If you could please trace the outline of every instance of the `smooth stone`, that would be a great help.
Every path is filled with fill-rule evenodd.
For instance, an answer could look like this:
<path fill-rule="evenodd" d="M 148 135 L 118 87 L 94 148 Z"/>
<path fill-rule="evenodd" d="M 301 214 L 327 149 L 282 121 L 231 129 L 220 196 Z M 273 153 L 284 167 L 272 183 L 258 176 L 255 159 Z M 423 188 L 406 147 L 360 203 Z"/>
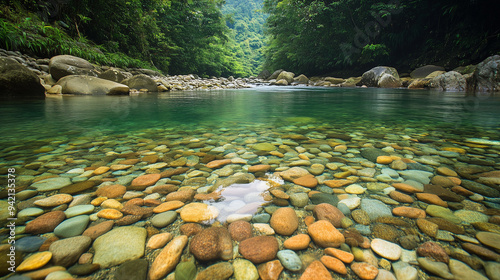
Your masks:
<path fill-rule="evenodd" d="M 257 236 L 255 237 L 249 238 L 242 241 L 239 245 L 239 251 L 242 256 L 252 262 L 258 264 L 269 261 L 275 258 L 277 253 L 279 249 L 279 245 L 277 239 L 271 236 Z"/>
<path fill-rule="evenodd" d="M 91 274 L 96 271 L 100 269 L 100 265 L 96 264 L 92 264 L 88 263 L 89 264 L 77 264 L 69 268 L 68 271 L 70 274 L 79 275 L 87 275 Z"/>
<path fill-rule="evenodd" d="M 259 279 L 259 274 L 257 269 L 253 263 L 247 260 L 243 259 L 237 259 L 233 262 L 234 276 L 236 280 L 255 280 Z"/>
<path fill-rule="evenodd" d="M 188 240 L 187 236 L 183 235 L 176 237 L 165 246 L 160 253 L 155 259 L 150 267 L 148 275 L 148 279 L 153 280 L 157 280 L 161 279 L 174 270 L 179 262 L 184 248 L 187 244 Z"/>
<path fill-rule="evenodd" d="M 59 237 L 64 238 L 72 237 L 77 236 L 83 233 L 87 226 L 91 218 L 87 215 L 81 215 L 66 220 L 59 224 L 54 230 L 54 234 Z"/>
<path fill-rule="evenodd" d="M 174 274 L 175 274 L 175 280 L 194 280 L 196 276 L 197 272 L 197 269 L 194 260 L 186 260 L 188 261 L 183 261 L 181 262 L 176 266 Z"/>
<path fill-rule="evenodd" d="M 56 271 L 48 274 L 45 278 L 45 280 L 62 280 L 73 279 L 73 276 L 69 273 L 65 271 Z"/>
<path fill-rule="evenodd" d="M 196 278 L 196 280 L 215 280 L 213 279 L 221 280 L 225 280 L 229 278 L 233 275 L 234 271 L 233 267 L 230 263 L 226 262 L 221 262 L 223 263 L 217 263 L 212 265 L 208 267 L 204 270 L 199 272 Z"/>
<path fill-rule="evenodd" d="M 417 260 L 420 266 L 425 270 L 429 272 L 445 279 L 454 279 L 453 275 L 450 271 L 447 264 L 446 264 L 442 262 L 436 262 L 431 260 L 427 258 L 418 258 Z"/>
<path fill-rule="evenodd" d="M 350 185 L 346 188 L 345 189 L 346 192 L 350 194 L 362 194 L 367 190 L 360 185 L 358 184 L 353 184 L 351 185 Z"/>
<path fill-rule="evenodd" d="M 396 244 L 382 239 L 376 238 L 371 241 L 371 249 L 376 253 L 384 258 L 394 261 L 399 260 L 400 256 L 401 256 L 402 250 L 400 246 Z"/>
<path fill-rule="evenodd" d="M 70 207 L 65 211 L 64 212 L 66 216 L 66 218 L 70 218 L 81 215 L 90 214 L 94 212 L 95 206 L 89 204 L 87 205 L 79 205 L 72 207 Z"/>
<path fill-rule="evenodd" d="M 42 215 L 44 212 L 44 210 L 40 208 L 32 207 L 28 208 L 26 208 L 22 210 L 17 213 L 17 218 L 35 217 L 38 216 Z M 4 209 L 8 209 L 8 206 L 4 208 Z"/>
<path fill-rule="evenodd" d="M 308 195 L 305 193 L 293 193 L 289 195 L 289 198 L 292 205 L 299 208 L 305 207 L 308 203 L 309 199 Z"/>
<path fill-rule="evenodd" d="M 181 209 L 180 214 L 181 219 L 187 222 L 196 222 L 194 223 L 210 221 L 216 219 L 219 214 L 219 210 L 216 207 L 202 203 L 196 203 L 191 203 L 186 205 Z"/>
<path fill-rule="evenodd" d="M 38 269 L 42 267 L 50 261 L 52 257 L 52 253 L 47 251 L 43 252 L 41 252 L 31 255 L 27 258 L 18 266 L 17 265 L 16 271 L 19 272 L 29 271 Z"/>
<path fill-rule="evenodd" d="M 351 264 L 351 268 L 354 273 L 359 277 L 362 279 L 367 280 L 375 279 L 378 274 L 378 268 L 375 266 L 369 263 L 365 262 L 357 262 Z"/>
<path fill-rule="evenodd" d="M 392 273 L 391 272 L 384 269 L 379 269 L 379 272 L 375 280 L 397 280 L 396 276 Z"/>
<path fill-rule="evenodd" d="M 371 221 L 375 221 L 377 219 L 381 217 L 393 217 L 392 212 L 390 208 L 385 204 L 378 200 L 365 198 L 361 200 L 361 209 L 365 211 L 368 215 Z"/>
<path fill-rule="evenodd" d="M 37 236 L 29 236 L 21 238 L 15 242 L 16 251 L 30 253 L 28 252 L 33 252 L 37 251 L 46 240 L 46 238 Z"/>
<path fill-rule="evenodd" d="M 271 227 L 279 234 L 288 236 L 293 234 L 294 231 L 298 228 L 299 222 L 297 215 L 293 209 L 288 207 L 278 209 L 272 214 L 270 222 Z"/>
<path fill-rule="evenodd" d="M 203 230 L 199 233 L 194 236 L 191 241 L 189 245 L 189 251 L 194 255 L 197 260 L 202 261 L 211 261 L 220 259 L 224 260 L 228 260 L 232 259 L 233 253 L 233 248 L 231 236 L 229 232 L 226 228 L 222 227 L 210 227 Z"/>
<path fill-rule="evenodd" d="M 464 263 L 460 261 L 452 259 L 451 259 L 449 263 L 449 268 L 454 278 L 451 279 L 458 280 L 468 280 L 472 279 L 477 280 L 488 280 L 488 278 L 487 278 L 477 271 L 474 270 Z"/>
<path fill-rule="evenodd" d="M 235 221 L 251 221 L 252 217 L 252 215 L 250 214 L 231 214 L 226 217 L 226 222 L 231 223 Z"/>
<path fill-rule="evenodd" d="M 163 232 L 165 233 L 161 233 L 153 235 L 148 241 L 146 247 L 154 250 L 157 249 L 164 247 L 172 238 L 172 234 L 168 232 Z"/>
<path fill-rule="evenodd" d="M 430 182 L 430 177 L 434 175 L 433 174 L 432 172 L 417 170 L 407 170 L 403 171 L 399 171 L 398 173 L 406 180 L 413 180 L 423 184 L 429 184 Z"/>
<path fill-rule="evenodd" d="M 76 236 L 55 241 L 50 245 L 49 250 L 52 254 L 52 263 L 59 266 L 68 267 L 76 263 L 81 255 L 88 250 L 92 242 L 92 238 L 85 236 Z"/>
<path fill-rule="evenodd" d="M 489 218 L 490 217 L 482 213 L 476 211 L 466 210 L 458 210 L 454 212 L 454 215 L 462 220 L 465 224 L 470 224 L 478 222 L 488 222 Z"/>
<path fill-rule="evenodd" d="M 447 231 L 438 230 L 437 234 L 436 235 L 436 239 L 449 242 L 453 242 L 455 239 L 452 233 L 451 233 Z"/>
<path fill-rule="evenodd" d="M 414 280 L 418 280 L 418 270 L 411 266 L 406 262 L 400 261 L 398 262 L 392 263 L 392 267 L 395 273 L 397 279 Z"/>
<path fill-rule="evenodd" d="M 258 266 L 258 270 L 260 278 L 263 280 L 278 280 L 280 276 L 280 275 L 284 268 L 279 260 L 275 260 L 264 263 Z"/>
<path fill-rule="evenodd" d="M 151 220 L 152 225 L 158 228 L 162 228 L 167 226 L 172 223 L 177 219 L 177 213 L 174 211 L 168 211 L 158 214 L 156 214 Z"/>
<path fill-rule="evenodd" d="M 25 233 L 40 234 L 44 233 L 51 232 L 65 219 L 65 214 L 61 211 L 53 211 L 44 214 L 36 218 L 32 221 L 26 224 Z"/>
<path fill-rule="evenodd" d="M 345 242 L 344 236 L 329 222 L 325 220 L 321 220 L 311 224 L 308 228 L 308 232 L 314 242 L 318 245 L 322 247 L 338 247 Z"/>
<path fill-rule="evenodd" d="M 435 205 L 428 205 L 425 211 L 430 216 L 442 218 L 455 224 L 461 224 L 462 220 L 458 217 L 454 215 L 454 214 L 450 209 Z"/>
<path fill-rule="evenodd" d="M 306 234 L 300 234 L 293 236 L 284 241 L 283 245 L 285 249 L 296 250 L 302 250 L 308 248 L 309 244 L 310 244 L 311 238 Z"/>
<path fill-rule="evenodd" d="M 257 223 L 268 223 L 270 221 L 271 217 L 271 215 L 266 213 L 261 213 L 263 214 L 258 214 L 252 217 L 252 222 Z"/>
<path fill-rule="evenodd" d="M 72 183 L 71 179 L 66 177 L 53 177 L 55 178 L 50 178 L 39 181 L 32 184 L 31 187 L 34 187 L 37 191 L 46 192 L 44 191 L 49 191 L 58 190 L 64 187 L 71 185 Z"/>
<path fill-rule="evenodd" d="M 314 260 L 309 266 L 308 265 L 304 272 L 299 279 L 300 280 L 315 280 L 319 279 L 326 280 L 333 280 L 330 273 L 327 269 L 322 263 L 321 261 Z"/>
<path fill-rule="evenodd" d="M 339 201 L 338 197 L 335 195 L 324 193 L 316 193 L 312 195 L 311 194 L 310 199 L 312 203 L 317 205 L 322 203 L 326 203 L 330 204 L 336 207 Z"/>
<path fill-rule="evenodd" d="M 500 280 L 500 263 L 488 261 L 484 263 L 484 266 L 486 273 L 490 280 Z"/>
<path fill-rule="evenodd" d="M 491 247 L 495 249 L 500 250 L 500 234 L 491 232 L 480 232 L 476 233 L 476 238 L 483 244 L 487 246 Z"/>
<path fill-rule="evenodd" d="M 302 268 L 302 262 L 298 255 L 293 251 L 291 250 L 280 250 L 282 251 L 278 251 L 277 256 L 283 266 L 287 269 L 293 272 L 297 272 L 301 270 Z"/>
<path fill-rule="evenodd" d="M 127 261 L 137 259 L 143 256 L 146 242 L 146 236 L 147 234 L 146 229 L 133 226 L 127 226 L 125 227 L 118 227 L 97 238 L 94 242 L 93 247 L 95 251 L 93 262 L 101 265 L 102 268 L 107 268 L 121 264 Z"/>

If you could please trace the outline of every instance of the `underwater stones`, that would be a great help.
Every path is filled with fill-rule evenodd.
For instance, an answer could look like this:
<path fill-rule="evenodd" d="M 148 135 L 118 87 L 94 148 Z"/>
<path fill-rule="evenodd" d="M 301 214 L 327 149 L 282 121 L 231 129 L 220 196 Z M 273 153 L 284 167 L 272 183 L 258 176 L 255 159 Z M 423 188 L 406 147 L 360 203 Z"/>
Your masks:
<path fill-rule="evenodd" d="M 377 218 L 382 217 L 392 217 L 392 212 L 388 206 L 380 201 L 378 200 L 365 198 L 361 200 L 361 209 L 365 211 L 368 215 L 370 218 L 370 220 L 375 221 Z"/>
<path fill-rule="evenodd" d="M 351 264 L 351 268 L 354 273 L 359 277 L 364 280 L 371 280 L 376 278 L 378 274 L 378 269 L 374 265 L 364 262 L 358 262 Z"/>
<path fill-rule="evenodd" d="M 288 236 L 293 234 L 298 227 L 299 223 L 298 218 L 293 208 L 285 207 L 284 208 L 280 208 L 275 211 L 272 215 L 270 222 L 271 227 L 279 234 Z"/>
<path fill-rule="evenodd" d="M 493 248 L 497 250 L 500 250 L 500 234 L 491 232 L 480 232 L 476 233 L 476 238 L 483 244 L 489 247 Z"/>
<path fill-rule="evenodd" d="M 132 226 L 127 226 L 125 227 L 119 227 L 114 229 L 99 237 L 94 241 L 93 246 L 95 253 L 93 261 L 94 264 L 100 264 L 102 268 L 107 268 L 121 264 L 127 261 L 137 259 L 143 256 L 146 240 L 146 229 Z"/>
<path fill-rule="evenodd" d="M 90 220 L 89 216 L 87 215 L 81 215 L 66 220 L 59 224 L 54 230 L 54 234 L 59 237 L 64 238 L 73 237 L 81 234 L 86 228 Z"/>
<path fill-rule="evenodd" d="M 83 192 L 92 188 L 96 185 L 96 182 L 94 181 L 83 181 L 85 182 L 81 182 L 69 185 L 60 189 L 60 193 L 64 193 L 73 195 L 78 193 Z"/>
<path fill-rule="evenodd" d="M 262 264 L 258 266 L 258 271 L 259 275 L 262 280 L 278 280 L 280 276 L 280 275 L 284 268 L 279 260 L 274 260 Z"/>
<path fill-rule="evenodd" d="M 491 187 L 485 185 L 474 181 L 466 180 L 462 180 L 462 182 L 461 186 L 475 193 L 476 193 L 489 197 L 500 197 L 500 191 Z"/>
<path fill-rule="evenodd" d="M 91 238 L 94 240 L 100 236 L 111 230 L 114 224 L 114 221 L 105 221 L 95 225 L 94 225 L 86 229 L 82 234 L 83 236 L 87 236 Z"/>
<path fill-rule="evenodd" d="M 265 172 L 271 169 L 271 165 L 261 164 L 257 165 L 250 166 L 248 169 L 248 172 L 254 173 L 259 172 Z"/>
<path fill-rule="evenodd" d="M 32 184 L 31 187 L 35 188 L 38 191 L 42 192 L 49 191 L 58 190 L 64 187 L 71 185 L 71 179 L 66 177 L 52 177 L 54 178 L 50 178 L 38 181 Z"/>
<path fill-rule="evenodd" d="M 63 211 L 53 211 L 42 215 L 38 217 L 32 221 L 26 224 L 25 232 L 33 234 L 41 234 L 53 231 L 66 217 Z"/>
<path fill-rule="evenodd" d="M 293 272 L 297 272 L 301 270 L 302 266 L 302 264 L 301 260 L 297 254 L 294 251 L 290 250 L 279 250 L 277 254 L 278 259 L 280 260 L 282 265 L 287 269 Z"/>
<path fill-rule="evenodd" d="M 232 239 L 238 242 L 240 242 L 244 240 L 252 237 L 252 227 L 250 223 L 246 221 L 240 220 L 232 222 L 231 222 L 228 228 L 230 234 Z"/>
<path fill-rule="evenodd" d="M 442 218 L 451 222 L 455 224 L 459 224 L 461 223 L 461 219 L 453 214 L 453 213 L 450 209 L 435 205 L 428 205 L 425 211 L 429 215 L 435 217 Z"/>
<path fill-rule="evenodd" d="M 292 182 L 294 180 L 311 174 L 306 169 L 299 167 L 293 167 L 291 168 L 281 172 L 275 173 L 278 175 L 284 179 L 284 180 Z"/>
<path fill-rule="evenodd" d="M 34 203 L 35 205 L 41 207 L 54 207 L 71 202 L 73 198 L 71 195 L 65 194 L 57 194 L 49 197 L 38 200 L 37 199 Z"/>
<path fill-rule="evenodd" d="M 209 221 L 217 218 L 219 214 L 219 210 L 213 206 L 208 205 L 203 203 L 199 203 L 195 202 L 196 203 L 191 203 L 186 205 L 181 209 L 180 214 L 181 219 L 187 222 L 196 222 L 194 223 Z"/>
<path fill-rule="evenodd" d="M 400 246 L 396 244 L 382 239 L 376 238 L 371 241 L 371 249 L 376 253 L 382 257 L 390 260 L 395 261 L 399 259 L 401 255 L 402 251 L 401 247 Z"/>
<path fill-rule="evenodd" d="M 174 270 L 176 266 L 179 262 L 184 248 L 187 244 L 188 240 L 187 236 L 182 235 L 175 238 L 171 241 L 164 247 L 160 253 L 154 260 L 149 270 L 148 275 L 149 280 L 157 280 L 161 279 Z"/>
<path fill-rule="evenodd" d="M 397 207 L 392 209 L 392 213 L 397 216 L 401 216 L 409 218 L 425 218 L 426 216 L 426 214 L 424 210 L 416 208 L 403 206 L 401 207 Z"/>
<path fill-rule="evenodd" d="M 191 241 L 189 247 L 190 252 L 200 261 L 210 261 L 220 259 L 224 260 L 228 260 L 232 259 L 233 248 L 232 243 L 231 236 L 229 232 L 226 228 L 220 227 L 211 227 L 201 231 L 201 232 L 195 235 Z"/>
<path fill-rule="evenodd" d="M 392 186 L 398 190 L 403 192 L 410 193 L 418 193 L 423 192 L 423 188 L 419 188 L 405 183 L 393 183 Z"/>
<path fill-rule="evenodd" d="M 118 185 L 114 184 L 116 185 L 109 185 L 98 188 L 95 195 L 110 198 L 116 198 L 120 197 L 125 194 L 127 189 L 124 185 Z"/>
<path fill-rule="evenodd" d="M 253 265 L 250 261 L 243 259 L 236 259 L 233 263 L 234 274 L 234 278 L 237 280 L 258 280 L 259 278 L 259 274 L 257 269 L 254 264 Z"/>
<path fill-rule="evenodd" d="M 131 185 L 126 189 L 133 190 L 143 190 L 147 187 L 153 185 L 161 178 L 161 174 L 145 174 L 147 175 L 142 175 L 134 179 L 131 183 Z"/>
<path fill-rule="evenodd" d="M 206 164 L 206 167 L 211 169 L 215 169 L 219 168 L 223 166 L 231 163 L 231 159 L 223 159 L 221 160 L 215 160 L 210 162 Z"/>
<path fill-rule="evenodd" d="M 378 149 L 372 148 L 365 148 L 367 149 L 362 149 L 360 152 L 361 156 L 370 161 L 375 163 L 376 161 L 377 163 L 377 158 L 380 156 L 389 156 L 389 154 L 388 153 Z"/>
<path fill-rule="evenodd" d="M 318 184 L 318 182 L 316 178 L 312 174 L 308 174 L 308 175 L 303 176 L 293 180 L 294 185 L 295 184 L 309 188 L 313 188 L 317 186 Z"/>
<path fill-rule="evenodd" d="M 324 220 L 320 220 L 308 226 L 308 232 L 312 239 L 318 246 L 325 247 L 338 247 L 345 242 L 344 236 L 329 222 Z"/>
<path fill-rule="evenodd" d="M 155 207 L 153 210 L 154 213 L 160 213 L 173 210 L 180 208 L 185 205 L 183 202 L 176 200 L 171 200 L 173 201 L 168 201 L 161 204 Z"/>
<path fill-rule="evenodd" d="M 314 261 L 306 268 L 304 272 L 299 279 L 300 280 L 312 280 L 321 279 L 328 280 L 333 279 L 330 273 L 327 269 L 322 263 L 322 262 L 315 260 L 317 261 Z"/>
<path fill-rule="evenodd" d="M 326 220 L 328 221 L 337 228 L 342 226 L 341 225 L 341 220 L 345 217 L 343 213 L 336 207 L 330 204 L 326 203 L 322 203 L 317 205 L 313 208 L 313 214 L 317 220 Z"/>
<path fill-rule="evenodd" d="M 91 238 L 86 236 L 78 236 L 74 237 L 58 240 L 54 242 L 50 245 L 49 250 L 52 254 L 52 262 L 56 265 L 67 267 L 72 265 L 77 262 L 78 258 L 89 248 L 92 242 Z"/>
<path fill-rule="evenodd" d="M 259 151 L 270 152 L 276 150 L 276 146 L 272 145 L 274 144 L 266 143 L 257 143 L 252 146 L 252 148 Z"/>
<path fill-rule="evenodd" d="M 450 259 L 444 248 L 439 245 L 438 243 L 429 241 L 422 244 L 417 248 L 417 254 L 422 257 L 426 257 L 439 262 L 448 263 Z"/>
<path fill-rule="evenodd" d="M 295 250 L 301 250 L 306 249 L 309 245 L 311 238 L 306 234 L 298 234 L 287 239 L 283 244 L 283 245 L 286 249 Z"/>
<path fill-rule="evenodd" d="M 151 220 L 152 225 L 158 228 L 162 228 L 167 226 L 172 223 L 177 219 L 177 213 L 174 211 L 169 211 L 165 212 L 155 215 Z"/>
<path fill-rule="evenodd" d="M 239 245 L 239 251 L 242 256 L 253 263 L 258 264 L 269 261 L 274 259 L 279 249 L 279 244 L 275 237 L 269 236 L 258 236 L 243 240 Z"/>

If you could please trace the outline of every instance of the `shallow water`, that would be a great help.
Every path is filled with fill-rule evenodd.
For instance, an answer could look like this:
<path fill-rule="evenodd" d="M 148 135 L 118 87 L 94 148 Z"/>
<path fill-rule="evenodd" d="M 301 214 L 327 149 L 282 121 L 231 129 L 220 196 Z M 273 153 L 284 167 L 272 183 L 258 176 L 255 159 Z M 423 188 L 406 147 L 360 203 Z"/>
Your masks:
<path fill-rule="evenodd" d="M 296 233 L 308 234 L 307 220 L 316 205 L 324 202 L 339 206 L 353 220 L 344 221 L 347 235 L 351 227 L 364 236 L 386 239 L 403 244 L 400 239 L 408 235 L 416 237 L 419 243 L 436 240 L 452 248 L 461 248 L 452 234 L 442 229 L 433 236 L 418 232 L 415 216 L 407 220 L 411 226 L 396 227 L 372 218 L 370 214 L 387 211 L 392 218 L 391 209 L 398 205 L 410 205 L 415 210 L 426 210 L 430 216 L 438 216 L 427 203 L 439 203 L 420 199 L 399 203 L 387 195 L 396 189 L 387 184 L 404 182 L 423 189 L 433 175 L 433 184 L 460 184 L 460 180 L 480 172 L 485 175 L 477 180 L 496 188 L 467 184 L 463 185 L 477 193 L 460 203 L 449 202 L 467 233 L 459 238 L 469 240 L 486 227 L 475 230 L 471 224 L 480 221 L 489 226 L 492 232 L 500 232 L 497 225 L 483 222 L 498 219 L 498 173 L 486 171 L 499 170 L 500 132 L 500 96 L 467 97 L 460 93 L 449 93 L 392 89 L 277 87 L 258 87 L 251 89 L 202 92 L 180 92 L 126 96 L 77 96 L 49 97 L 42 101 L 24 102 L 5 102 L 0 105 L 0 134 L 0 176 L 14 171 L 22 199 L 17 200 L 18 211 L 34 207 L 36 201 L 59 192 L 74 194 L 73 199 L 88 199 L 74 204 L 91 204 L 97 206 L 90 216 L 92 223 L 117 218 L 121 226 L 132 223 L 137 227 L 179 235 L 181 226 L 189 222 L 218 225 L 239 219 L 252 220 L 254 231 L 275 236 L 282 243 L 289 237 L 275 233 L 269 219 L 278 208 L 292 205 L 300 221 Z M 192 204 L 188 210 L 173 208 L 181 214 L 165 225 L 145 214 L 137 221 L 128 222 L 114 216 L 99 216 L 105 209 L 98 197 L 90 202 L 96 188 L 119 185 L 128 191 L 117 196 L 119 209 L 132 198 L 142 198 L 150 204 L 141 209 L 151 211 L 158 203 L 175 200 Z M 320 258 L 324 250 L 313 245 L 297 252 L 305 265 Z M 393 165 L 363 153 L 367 150 L 385 151 Z M 101 269 L 93 274 L 94 279 L 112 279 L 113 269 Z M 26 216 L 19 220 L 17 231 L 19 238 L 26 236 L 24 222 L 32 218 Z M 285 270 L 280 279 L 298 279 L 302 273 Z M 75 191 L 78 182 L 93 181 L 100 185 Z M 402 246 L 414 255 L 404 261 L 418 267 L 413 246 Z M 66 210 L 67 204 L 40 209 L 35 216 L 47 211 Z M 159 251 L 146 249 L 144 258 L 151 264 Z M 291 167 L 298 167 L 309 175 L 285 175 Z M 451 181 L 437 181 L 440 173 L 458 177 Z M 453 171 L 437 171 L 437 166 L 460 170 L 460 177 Z M 7 239 L 8 229 L 0 227 L 0 240 Z M 1 203 L 6 204 L 7 191 L 0 189 Z M 202 201 L 210 207 L 193 210 L 201 205 L 192 201 Z M 146 182 L 144 174 L 156 176 L 155 181 Z M 207 263 L 197 262 L 199 272 L 207 267 Z M 353 272 L 349 271 L 346 279 L 359 279 Z M 343 249 L 357 247 L 346 242 Z M 123 219 L 135 217 L 128 211 Z M 187 249 L 184 258 L 193 258 Z M 426 275 L 420 267 L 419 274 L 426 279 Z M 372 210 L 375 204 L 382 209 Z M 252 171 L 255 167 L 266 168 Z"/>
<path fill-rule="evenodd" d="M 200 92 L 179 92 L 159 94 L 143 94 L 135 96 L 78 96 L 48 97 L 44 101 L 22 102 L 5 102 L 0 105 L 0 117 L 2 121 L 0 147 L 20 145 L 29 141 L 41 141 L 57 139 L 65 140 L 88 136 L 123 134 L 140 134 L 147 130 L 149 135 L 153 130 L 184 133 L 197 129 L 205 129 L 209 132 L 214 129 L 226 129 L 231 130 L 241 127 L 249 127 L 265 125 L 272 129 L 294 124 L 298 133 L 306 124 L 309 131 L 313 126 L 330 128 L 346 133 L 377 131 L 393 132 L 413 129 L 421 133 L 439 131 L 452 138 L 463 135 L 469 137 L 499 137 L 500 109 L 500 96 L 466 97 L 461 93 L 450 93 L 389 89 L 332 88 L 334 89 L 285 87 L 258 87 L 253 89 Z"/>

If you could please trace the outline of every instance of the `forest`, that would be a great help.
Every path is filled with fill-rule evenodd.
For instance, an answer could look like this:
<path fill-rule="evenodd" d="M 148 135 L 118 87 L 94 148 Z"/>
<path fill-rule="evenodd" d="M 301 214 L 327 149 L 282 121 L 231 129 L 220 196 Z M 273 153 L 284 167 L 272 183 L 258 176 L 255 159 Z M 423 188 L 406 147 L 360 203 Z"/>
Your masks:
<path fill-rule="evenodd" d="M 494 1 L 479 0 L 441 1 L 419 0 L 404 1 L 394 0 L 249 0 L 133 0 L 129 1 L 109 0 L 24 0 L 18 1 L 2 0 L 0 6 L 0 47 L 42 57 L 48 57 L 59 54 L 72 54 L 99 64 L 123 67 L 141 67 L 157 69 L 166 74 L 197 74 L 203 77 L 214 76 L 229 76 L 242 77 L 255 76 L 263 69 L 271 70 L 282 69 L 308 75 L 324 75 L 332 73 L 342 76 L 363 71 L 377 65 L 390 65 L 404 71 L 427 64 L 435 64 L 449 68 L 476 63 L 500 50 L 500 32 L 496 18 Z"/>

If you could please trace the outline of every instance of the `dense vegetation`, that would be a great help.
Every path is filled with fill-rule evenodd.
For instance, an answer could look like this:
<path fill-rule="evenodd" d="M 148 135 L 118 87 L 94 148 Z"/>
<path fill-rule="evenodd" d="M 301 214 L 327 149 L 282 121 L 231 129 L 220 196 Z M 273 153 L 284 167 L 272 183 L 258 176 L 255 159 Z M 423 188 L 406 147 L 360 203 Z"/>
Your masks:
<path fill-rule="evenodd" d="M 133 0 L 129 1 L 111 0 L 52 0 L 46 1 L 32 0 L 2 1 L 0 25 L 0 47 L 17 50 L 44 57 L 59 54 L 73 54 L 98 63 L 122 66 L 144 66 L 148 64 L 157 68 L 168 74 L 181 74 L 194 73 L 204 76 L 243 76 L 247 74 L 241 63 L 233 54 L 230 43 L 230 31 L 221 12 L 222 0 Z"/>
<path fill-rule="evenodd" d="M 226 22 L 228 27 L 232 29 L 231 38 L 234 42 L 233 54 L 241 63 L 247 76 L 256 75 L 259 73 L 264 62 L 263 52 L 264 38 L 263 26 L 267 17 L 265 13 L 262 12 L 263 0 L 226 0 L 224 5 L 222 11 L 227 17 Z"/>
<path fill-rule="evenodd" d="M 395 0 L 342 0 L 338 1 L 326 0 L 264 0 L 264 10 L 270 14 L 267 23 L 267 31 L 269 35 L 268 47 L 265 53 L 266 67 L 273 69 L 282 68 L 298 73 L 321 74 L 345 69 L 364 70 L 372 66 L 383 64 L 394 66 L 403 71 L 425 64 L 437 64 L 450 68 L 471 63 L 476 63 L 488 56 L 497 53 L 500 49 L 500 29 L 498 28 L 495 1 L 467 0 L 446 0 L 442 1 L 424 0 L 401 1 Z"/>

